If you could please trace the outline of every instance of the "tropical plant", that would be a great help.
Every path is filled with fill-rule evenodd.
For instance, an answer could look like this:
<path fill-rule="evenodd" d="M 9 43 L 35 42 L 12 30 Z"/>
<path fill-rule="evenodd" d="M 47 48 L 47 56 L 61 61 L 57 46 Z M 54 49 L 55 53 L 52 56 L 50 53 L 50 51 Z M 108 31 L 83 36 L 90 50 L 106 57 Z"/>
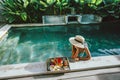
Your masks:
<path fill-rule="evenodd" d="M 53 15 L 58 15 L 65 14 L 66 11 L 69 7 L 69 0 L 41 0 L 40 2 L 41 6 L 40 10 L 45 11 L 46 14 Z"/>
<path fill-rule="evenodd" d="M 112 16 L 116 18 L 120 18 L 120 0 L 1 0 L 0 3 L 1 7 L 2 5 L 2 9 L 3 13 L 2 11 L 3 16 L 5 16 L 6 20 L 10 23 L 23 23 L 34 22 L 34 23 L 38 22 L 42 22 L 42 15 L 63 15 L 69 13 L 70 13 L 70 9 L 76 10 L 74 11 L 78 14 L 95 14 L 99 15 L 103 17 L 108 16 Z"/>
<path fill-rule="evenodd" d="M 88 14 L 94 14 L 99 6 L 102 2 L 102 0 L 74 0 L 75 2 L 76 3 L 74 7 L 75 7 L 77 12 L 79 13 Z"/>
<path fill-rule="evenodd" d="M 120 0 L 103 0 L 103 6 L 99 7 L 98 11 L 99 13 L 102 17 L 111 16 L 117 19 L 120 18 Z"/>
<path fill-rule="evenodd" d="M 40 10 L 46 13 L 45 14 L 45 15 L 49 14 L 50 15 L 56 14 L 54 9 L 54 5 L 56 1 L 57 0 L 40 0 Z"/>
<path fill-rule="evenodd" d="M 3 16 L 4 14 L 6 16 L 6 20 L 10 22 L 8 23 L 11 23 L 15 21 L 15 20 L 19 20 L 22 21 L 20 20 L 26 21 L 27 19 L 27 14 L 23 9 L 22 11 L 23 7 L 25 7 L 28 5 L 26 4 L 20 0 L 21 1 L 13 0 L 2 0 L 1 3 L 1 4 L 3 8 L 2 7 L 3 12 Z M 18 7 L 18 5 L 19 5 L 19 6 Z M 25 6 L 23 6 L 23 5 L 24 5 Z"/>
<path fill-rule="evenodd" d="M 39 8 L 40 6 L 39 2 L 40 4 L 39 0 L 2 0 L 0 3 L 1 4 L 3 13 L 2 13 L 4 17 L 5 15 L 6 20 L 10 23 L 20 23 L 20 22 L 22 23 L 25 22 L 23 23 L 28 22 L 39 22 L 40 20 L 40 14 L 41 16 Z"/>
<path fill-rule="evenodd" d="M 56 0 L 55 8 L 59 15 L 64 14 L 65 14 L 65 12 L 68 8 L 69 10 L 69 0 Z"/>

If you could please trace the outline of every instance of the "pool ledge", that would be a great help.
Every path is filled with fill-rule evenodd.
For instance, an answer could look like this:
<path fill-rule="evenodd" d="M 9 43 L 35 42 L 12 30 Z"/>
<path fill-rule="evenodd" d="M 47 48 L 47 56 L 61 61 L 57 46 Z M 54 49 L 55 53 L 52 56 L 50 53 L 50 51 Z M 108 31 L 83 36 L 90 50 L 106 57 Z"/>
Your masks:
<path fill-rule="evenodd" d="M 34 23 L 27 23 L 25 24 L 10 24 L 10 26 L 15 27 L 25 27 L 23 26 L 28 27 L 39 26 L 39 27 L 42 26 L 49 26 L 62 25 L 68 25 L 63 23 L 59 24 L 60 23 L 56 24 L 46 24 Z"/>
<path fill-rule="evenodd" d="M 69 71 L 53 72 L 47 71 L 46 64 L 45 62 L 40 62 L 30 63 L 16 64 L 10 65 L 6 65 L 0 66 L 0 79 L 10 78 L 21 77 L 30 76 L 37 75 L 46 74 L 61 73 L 76 71 L 90 70 L 99 69 L 111 67 L 111 68 L 114 67 L 119 67 L 120 65 L 120 55 L 117 55 L 113 56 L 108 56 L 96 57 L 92 57 L 92 59 L 87 61 L 82 61 L 71 63 L 70 61 L 70 66 L 71 70 Z"/>
<path fill-rule="evenodd" d="M 4 24 L 4 26 L 0 28 L 0 41 L 2 38 L 8 31 L 11 27 L 11 26 L 6 24 L 5 26 Z"/>

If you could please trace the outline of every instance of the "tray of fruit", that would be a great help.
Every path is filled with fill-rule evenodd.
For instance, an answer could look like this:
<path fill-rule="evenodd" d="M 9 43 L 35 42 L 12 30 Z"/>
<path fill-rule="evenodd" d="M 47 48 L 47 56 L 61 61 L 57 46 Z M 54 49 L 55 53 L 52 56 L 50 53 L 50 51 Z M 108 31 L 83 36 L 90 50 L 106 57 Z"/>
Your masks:
<path fill-rule="evenodd" d="M 47 70 L 50 71 L 57 71 L 70 70 L 69 61 L 67 57 L 57 57 L 55 58 L 49 58 L 47 61 Z"/>

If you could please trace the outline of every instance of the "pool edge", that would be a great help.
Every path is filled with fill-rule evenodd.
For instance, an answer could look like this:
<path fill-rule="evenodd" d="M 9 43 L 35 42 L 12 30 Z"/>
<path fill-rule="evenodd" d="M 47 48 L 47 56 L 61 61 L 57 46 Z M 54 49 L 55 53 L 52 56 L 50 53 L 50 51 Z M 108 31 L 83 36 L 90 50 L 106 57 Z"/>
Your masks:
<path fill-rule="evenodd" d="M 114 56 L 106 56 L 96 57 L 92 57 L 92 59 L 87 61 L 81 61 L 73 63 L 70 63 L 70 67 L 71 69 L 72 70 L 68 71 L 52 72 L 48 71 L 47 70 L 46 62 L 40 62 L 28 63 L 14 64 L 10 65 L 6 65 L 0 66 L 0 79 L 12 78 L 21 77 L 32 76 L 39 75 L 48 74 L 63 73 L 73 72 L 80 71 L 91 70 L 98 69 L 109 68 L 116 67 L 120 67 L 120 55 L 116 55 Z M 75 67 L 72 66 L 74 65 Z"/>
<path fill-rule="evenodd" d="M 8 31 L 12 26 L 11 26 L 7 24 L 3 26 L 0 28 L 0 41 L 3 37 Z"/>

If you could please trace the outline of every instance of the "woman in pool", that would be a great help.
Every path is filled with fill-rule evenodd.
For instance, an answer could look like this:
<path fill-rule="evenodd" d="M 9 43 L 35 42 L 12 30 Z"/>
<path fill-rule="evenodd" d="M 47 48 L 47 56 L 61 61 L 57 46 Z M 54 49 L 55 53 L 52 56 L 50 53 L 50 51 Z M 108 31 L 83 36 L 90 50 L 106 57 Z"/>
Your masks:
<path fill-rule="evenodd" d="M 84 37 L 79 35 L 74 36 L 76 37 L 71 37 L 69 40 L 72 45 L 72 58 L 76 60 L 76 61 L 83 60 L 87 60 L 91 59 L 91 54 L 89 50 L 86 42 L 85 41 Z M 87 56 L 78 57 L 79 54 L 84 53 L 85 51 L 86 55 Z"/>

